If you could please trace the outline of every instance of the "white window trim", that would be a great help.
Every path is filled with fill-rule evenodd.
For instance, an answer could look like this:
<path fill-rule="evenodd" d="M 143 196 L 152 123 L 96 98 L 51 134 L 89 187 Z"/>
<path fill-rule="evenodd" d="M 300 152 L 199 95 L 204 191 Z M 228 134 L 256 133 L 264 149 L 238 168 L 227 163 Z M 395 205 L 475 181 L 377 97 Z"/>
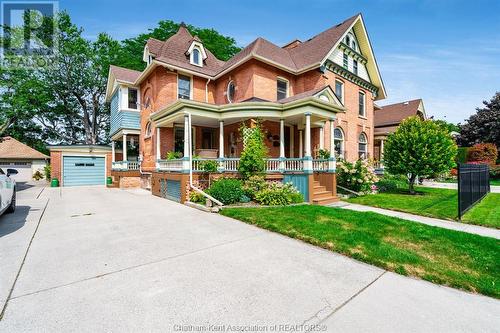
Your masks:
<path fill-rule="evenodd" d="M 359 136 L 358 137 L 358 157 L 361 157 L 359 156 L 361 152 L 359 149 L 359 145 L 362 144 L 366 145 L 365 146 L 365 150 L 363 153 L 365 154 L 364 158 L 366 159 L 368 156 L 368 147 L 369 143 L 368 141 L 368 137 L 365 132 L 361 132 Z M 362 142 L 360 139 L 361 136 L 363 136 L 365 140 L 365 142 Z"/>
<path fill-rule="evenodd" d="M 340 101 L 344 106 L 345 104 L 344 93 L 345 89 L 345 85 L 344 81 L 337 79 L 335 81 L 335 88 L 336 88 L 336 84 L 337 82 L 341 83 L 342 87 L 341 95 L 340 97 Z M 336 93 L 336 89 L 335 89 L 334 93 Z M 339 98 L 339 96 L 336 97 Z"/>
<path fill-rule="evenodd" d="M 235 101 L 233 100 L 228 97 L 230 96 L 229 91 L 229 87 L 231 83 L 233 84 L 235 89 L 234 90 L 236 95 L 236 86 L 234 80 L 229 80 L 229 81 L 226 88 L 226 96 L 227 100 L 229 103 L 233 103 Z M 234 99 L 235 96 L 233 96 L 233 99 Z"/>
<path fill-rule="evenodd" d="M 177 75 L 177 82 L 176 80 L 177 88 L 176 95 L 177 99 L 179 99 L 178 94 L 179 96 L 179 75 L 180 75 L 191 78 L 190 79 L 190 100 L 193 100 L 193 75 L 184 73 L 185 72 L 178 72 Z"/>
<path fill-rule="evenodd" d="M 366 93 L 363 91 L 359 91 L 358 94 L 358 116 L 362 118 L 366 118 Z M 363 114 L 360 114 L 359 111 L 359 95 L 362 95 L 363 97 Z"/>
<path fill-rule="evenodd" d="M 290 88 L 290 84 L 289 80 L 283 77 L 279 76 L 278 75 L 276 82 L 277 85 L 279 80 L 286 83 L 286 94 L 285 98 L 291 97 L 290 96 L 289 92 Z M 277 92 L 278 94 L 278 91 Z"/>
<path fill-rule="evenodd" d="M 190 52 L 190 62 L 191 64 L 196 66 L 203 67 L 203 56 L 202 52 L 198 46 L 197 46 L 193 48 L 192 52 Z M 197 50 L 199 54 L 199 56 L 198 58 L 199 62 L 197 64 L 194 60 L 194 51 Z"/>
<path fill-rule="evenodd" d="M 338 127 L 335 127 L 334 131 L 338 129 L 341 133 L 342 135 L 342 139 L 339 139 L 335 138 L 335 133 L 334 136 L 334 147 L 333 151 L 335 154 L 335 142 L 338 141 L 336 142 L 341 141 L 340 150 L 339 158 L 340 156 L 343 160 L 345 153 L 345 134 L 343 130 L 340 126 L 336 126 Z"/>
<path fill-rule="evenodd" d="M 187 51 L 187 55 L 191 56 L 190 57 L 190 63 L 196 66 L 203 67 L 203 61 L 207 58 L 207 54 L 203 46 L 200 42 L 194 41 L 193 41 Z M 199 50 L 200 54 L 200 63 L 198 64 L 193 61 L 193 54 L 192 56 L 193 51 L 195 48 Z"/>
<path fill-rule="evenodd" d="M 141 92 L 139 87 L 130 86 L 122 85 L 120 88 L 118 96 L 119 98 L 118 104 L 119 106 L 119 110 L 117 111 L 127 111 L 140 112 L 141 110 Z M 129 88 L 136 89 L 137 91 L 137 107 L 136 109 L 132 109 L 128 107 L 128 98 Z"/>
<path fill-rule="evenodd" d="M 145 136 L 144 135 L 145 139 L 153 137 L 152 136 L 153 131 L 151 126 L 152 126 L 151 120 L 150 122 L 149 120 L 146 124 L 144 132 Z M 149 135 L 148 133 L 148 126 L 150 130 L 150 131 Z"/>

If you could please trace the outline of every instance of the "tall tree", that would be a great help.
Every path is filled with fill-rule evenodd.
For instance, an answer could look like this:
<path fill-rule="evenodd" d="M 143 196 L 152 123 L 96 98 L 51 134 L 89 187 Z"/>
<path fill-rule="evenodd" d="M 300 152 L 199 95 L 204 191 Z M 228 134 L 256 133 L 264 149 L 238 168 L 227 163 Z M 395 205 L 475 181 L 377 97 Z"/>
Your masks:
<path fill-rule="evenodd" d="M 161 20 L 155 28 L 146 33 L 141 34 L 136 37 L 123 40 L 121 46 L 116 65 L 141 71 L 145 68 L 145 64 L 142 58 L 144 48 L 148 39 L 153 38 L 160 40 L 166 40 L 178 31 L 180 24 L 169 20 Z M 187 28 L 193 36 L 198 36 L 206 48 L 212 52 L 216 58 L 226 61 L 241 50 L 236 45 L 235 39 L 221 34 L 214 29 L 200 28 L 187 24 Z"/>
<path fill-rule="evenodd" d="M 476 114 L 472 115 L 466 122 L 465 124 L 459 124 L 460 128 L 460 136 L 459 141 L 462 146 L 471 146 L 477 143 L 494 143 L 500 149 L 500 92 L 497 92 L 491 99 L 490 101 L 483 101 L 485 108 L 476 108 Z"/>

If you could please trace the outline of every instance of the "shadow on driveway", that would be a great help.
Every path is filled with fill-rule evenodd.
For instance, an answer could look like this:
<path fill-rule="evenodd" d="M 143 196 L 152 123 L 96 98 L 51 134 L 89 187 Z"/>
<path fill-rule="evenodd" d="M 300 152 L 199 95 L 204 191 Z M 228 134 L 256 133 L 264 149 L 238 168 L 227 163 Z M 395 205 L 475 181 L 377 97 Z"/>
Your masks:
<path fill-rule="evenodd" d="M 27 217 L 30 211 L 31 207 L 29 206 L 17 206 L 16 211 L 12 214 L 4 214 L 0 216 L 0 238 L 16 231 L 23 227 L 25 225 Z M 40 209 L 33 209 L 34 212 Z"/>

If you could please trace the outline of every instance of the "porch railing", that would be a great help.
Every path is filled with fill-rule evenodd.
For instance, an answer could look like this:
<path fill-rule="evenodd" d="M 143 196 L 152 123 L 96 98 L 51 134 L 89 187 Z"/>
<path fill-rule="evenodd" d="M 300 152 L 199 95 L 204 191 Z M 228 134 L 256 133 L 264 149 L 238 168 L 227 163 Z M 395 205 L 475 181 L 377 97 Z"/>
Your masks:
<path fill-rule="evenodd" d="M 305 161 L 307 159 L 301 158 L 268 158 L 266 161 L 266 173 L 293 172 L 300 172 L 304 171 Z M 193 172 L 204 172 L 204 162 L 209 161 L 216 161 L 219 171 L 228 172 L 238 172 L 240 160 L 239 158 L 226 158 L 220 159 L 192 159 L 192 168 Z M 159 171 L 183 171 L 184 164 L 182 159 L 175 159 L 171 160 L 157 160 L 157 167 Z M 312 161 L 313 171 L 322 172 L 326 172 L 332 170 L 332 160 L 326 159 L 316 159 Z"/>
<path fill-rule="evenodd" d="M 139 162 L 135 161 L 114 161 L 116 162 L 112 162 L 112 170 L 119 171 L 135 171 L 140 169 L 140 165 Z"/>

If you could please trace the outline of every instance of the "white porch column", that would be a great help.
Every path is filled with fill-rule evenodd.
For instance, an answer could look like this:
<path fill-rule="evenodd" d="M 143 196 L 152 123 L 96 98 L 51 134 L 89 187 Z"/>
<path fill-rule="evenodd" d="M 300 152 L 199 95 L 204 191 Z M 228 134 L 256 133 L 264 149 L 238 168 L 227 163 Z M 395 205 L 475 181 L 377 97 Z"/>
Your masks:
<path fill-rule="evenodd" d="M 320 134 L 319 132 L 320 137 L 319 142 L 319 147 L 320 149 L 324 149 L 324 142 L 325 144 L 324 135 L 324 122 L 323 124 L 320 128 Z"/>
<path fill-rule="evenodd" d="M 127 161 L 127 135 L 125 134 L 123 134 L 123 145 L 122 152 L 123 150 L 122 157 L 122 161 Z"/>
<path fill-rule="evenodd" d="M 289 155 L 292 159 L 294 156 L 294 133 L 295 127 L 296 126 L 292 125 L 288 128 L 290 128 L 290 148 Z"/>
<path fill-rule="evenodd" d="M 313 169 L 311 151 L 311 116 L 310 112 L 305 114 L 306 119 L 305 132 L 305 154 L 304 169 L 305 173 L 312 172 Z"/>
<path fill-rule="evenodd" d="M 336 169 L 335 146 L 334 138 L 335 140 L 334 131 L 335 129 L 334 124 L 334 120 L 332 117 L 330 120 L 330 159 L 328 163 L 328 166 L 329 172 L 334 172 Z"/>
<path fill-rule="evenodd" d="M 224 121 L 220 120 L 219 123 L 219 170 L 217 171 L 222 172 L 223 172 L 225 168 L 224 157 Z"/>
<path fill-rule="evenodd" d="M 285 157 L 285 132 L 284 119 L 280 119 L 280 159 L 284 159 Z M 279 167 L 282 172 L 285 168 L 285 164 L 284 161 L 280 161 Z"/>
<path fill-rule="evenodd" d="M 380 150 L 380 166 L 383 167 L 383 163 L 384 147 L 384 141 L 385 140 L 381 139 Z"/>
<path fill-rule="evenodd" d="M 116 161 L 115 150 L 115 141 L 112 141 L 112 162 L 115 162 Z"/>
<path fill-rule="evenodd" d="M 156 130 L 156 162 L 155 162 L 157 170 L 159 167 L 159 165 L 158 160 L 162 159 L 161 155 L 160 142 L 161 142 L 160 137 L 160 127 L 157 127 Z"/>
<path fill-rule="evenodd" d="M 187 115 L 184 115 L 184 140 L 183 169 L 185 171 L 189 171 L 191 167 L 189 164 L 189 159 L 191 152 L 191 140 L 190 136 L 189 119 L 189 115 L 185 114 Z"/>
<path fill-rule="evenodd" d="M 299 130 L 299 158 L 302 158 L 303 156 L 303 133 L 302 135 L 303 131 L 301 130 Z"/>

